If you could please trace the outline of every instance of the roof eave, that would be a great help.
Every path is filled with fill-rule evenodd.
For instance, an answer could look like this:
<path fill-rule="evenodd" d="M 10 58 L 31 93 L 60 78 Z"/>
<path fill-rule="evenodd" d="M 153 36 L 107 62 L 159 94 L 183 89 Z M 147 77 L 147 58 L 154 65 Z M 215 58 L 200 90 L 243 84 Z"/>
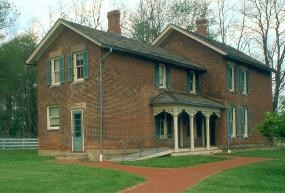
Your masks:
<path fill-rule="evenodd" d="M 218 105 L 204 104 L 194 104 L 181 101 L 174 101 L 170 102 L 163 102 L 159 103 L 155 102 L 150 102 L 151 107 L 152 106 L 159 105 L 167 105 L 171 104 L 176 105 L 189 105 L 198 107 L 202 107 L 217 108 L 222 109 L 226 108 L 222 105 Z"/>

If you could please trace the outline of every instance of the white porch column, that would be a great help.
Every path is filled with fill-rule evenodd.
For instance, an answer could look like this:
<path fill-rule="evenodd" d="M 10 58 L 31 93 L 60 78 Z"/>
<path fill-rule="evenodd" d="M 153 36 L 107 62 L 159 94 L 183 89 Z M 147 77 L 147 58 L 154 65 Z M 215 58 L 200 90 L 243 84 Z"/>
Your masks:
<path fill-rule="evenodd" d="M 210 127 L 209 129 L 210 125 L 210 119 L 211 113 L 207 113 L 209 112 L 205 113 L 204 113 L 206 120 L 206 149 L 209 150 L 210 150 Z"/>
<path fill-rule="evenodd" d="M 194 115 L 192 114 L 193 115 L 189 115 L 190 121 L 190 150 L 193 151 L 194 151 Z"/>
<path fill-rule="evenodd" d="M 175 112 L 173 115 L 174 127 L 174 151 L 177 152 L 178 152 L 178 113 Z"/>

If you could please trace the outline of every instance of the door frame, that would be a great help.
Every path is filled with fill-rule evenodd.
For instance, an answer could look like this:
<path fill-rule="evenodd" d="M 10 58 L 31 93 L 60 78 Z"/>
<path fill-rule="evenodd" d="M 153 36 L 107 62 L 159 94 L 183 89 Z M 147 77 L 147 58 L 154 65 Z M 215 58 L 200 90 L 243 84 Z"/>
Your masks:
<path fill-rule="evenodd" d="M 74 129 L 73 118 L 73 112 L 81 112 L 82 118 L 82 152 L 86 151 L 85 150 L 84 143 L 85 138 L 84 133 L 84 118 L 83 109 L 75 109 L 71 110 L 71 148 L 72 152 L 74 152 L 73 147 L 73 133 Z"/>

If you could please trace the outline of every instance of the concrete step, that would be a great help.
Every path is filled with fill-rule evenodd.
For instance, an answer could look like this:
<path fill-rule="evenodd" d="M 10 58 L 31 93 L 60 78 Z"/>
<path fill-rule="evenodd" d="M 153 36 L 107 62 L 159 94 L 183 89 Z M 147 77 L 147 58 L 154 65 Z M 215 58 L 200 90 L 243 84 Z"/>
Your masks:
<path fill-rule="evenodd" d="M 192 155 L 209 155 L 223 152 L 223 150 L 216 148 L 212 148 L 209 150 L 204 149 L 206 148 L 198 148 L 200 149 L 195 149 L 195 151 L 190 151 L 190 149 L 186 150 L 179 150 L 179 152 L 175 152 L 171 153 L 171 156 L 177 156 Z"/>
<path fill-rule="evenodd" d="M 67 153 L 63 155 L 56 156 L 56 160 L 89 160 L 88 153 Z"/>

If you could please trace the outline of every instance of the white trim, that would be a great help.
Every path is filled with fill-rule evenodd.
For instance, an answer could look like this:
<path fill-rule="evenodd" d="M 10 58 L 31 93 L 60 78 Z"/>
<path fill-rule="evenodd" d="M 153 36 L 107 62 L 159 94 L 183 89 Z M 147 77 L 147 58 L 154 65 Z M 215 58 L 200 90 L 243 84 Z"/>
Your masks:
<path fill-rule="evenodd" d="M 47 128 L 48 132 L 50 130 L 59 130 L 60 128 L 60 124 L 59 126 L 53 127 L 50 126 L 50 121 L 49 112 L 49 108 L 57 107 L 59 110 L 59 116 L 58 114 L 59 121 L 59 125 L 60 123 L 60 110 L 58 106 L 54 105 L 50 106 L 47 106 Z"/>
<path fill-rule="evenodd" d="M 65 27 L 69 28 L 70 29 L 89 40 L 97 45 L 101 47 L 102 45 L 102 44 L 90 37 L 84 34 L 80 31 L 70 25 L 63 20 L 62 19 L 58 19 L 57 21 L 48 32 L 40 42 L 37 47 L 34 51 L 29 57 L 26 61 L 27 64 L 31 64 L 38 60 L 46 49 L 53 41 L 59 34 L 63 29 Z"/>
<path fill-rule="evenodd" d="M 57 55 L 57 57 L 55 57 L 50 60 L 50 64 L 51 64 L 50 66 L 51 70 L 50 68 L 51 76 L 51 86 L 56 86 L 61 84 L 60 81 L 60 59 Z M 55 73 L 54 68 L 56 59 L 58 62 L 59 67 L 58 71 L 55 72 L 59 73 L 59 78 L 58 82 L 55 82 Z"/>
<path fill-rule="evenodd" d="M 243 108 L 244 112 L 244 121 L 245 119 L 244 124 L 244 136 L 242 137 L 247 138 L 248 136 L 248 108 Z"/>
<path fill-rule="evenodd" d="M 166 78 L 167 80 L 166 73 L 166 65 L 161 63 L 160 62 L 159 67 L 160 69 L 161 67 L 161 71 L 159 68 L 159 73 L 160 71 L 162 74 L 159 74 L 159 88 L 167 88 L 167 82 Z M 161 75 L 162 75 L 162 86 L 161 83 Z"/>
<path fill-rule="evenodd" d="M 237 132 L 236 127 L 236 107 L 232 107 L 231 110 L 232 108 L 232 114 L 233 118 L 232 125 L 232 137 L 231 135 L 232 138 L 236 137 L 236 130 Z"/>
<path fill-rule="evenodd" d="M 70 126 L 71 130 L 71 146 L 72 152 L 74 152 L 73 149 L 73 132 L 74 128 L 73 121 L 73 112 L 80 111 L 81 111 L 82 119 L 82 152 L 85 152 L 84 141 L 85 140 L 84 137 L 85 137 L 84 134 L 85 129 L 84 128 L 84 116 L 83 111 L 84 113 L 83 109 L 74 109 L 72 110 L 71 111 L 71 128 Z"/>
<path fill-rule="evenodd" d="M 83 75 L 83 71 L 84 65 L 82 61 L 82 78 L 77 78 L 77 55 L 81 54 L 82 56 L 83 57 L 83 51 L 78 51 L 80 52 L 73 53 L 73 61 L 72 59 L 73 63 L 73 82 L 80 82 L 84 81 Z M 82 59 L 83 62 L 83 58 Z"/>
<path fill-rule="evenodd" d="M 157 46 L 161 44 L 172 31 L 175 30 L 191 38 L 208 47 L 218 52 L 223 55 L 226 55 L 227 53 L 220 49 L 195 36 L 183 30 L 172 24 L 171 24 L 167 26 L 162 32 L 151 44 L 152 45 L 157 45 Z"/>

